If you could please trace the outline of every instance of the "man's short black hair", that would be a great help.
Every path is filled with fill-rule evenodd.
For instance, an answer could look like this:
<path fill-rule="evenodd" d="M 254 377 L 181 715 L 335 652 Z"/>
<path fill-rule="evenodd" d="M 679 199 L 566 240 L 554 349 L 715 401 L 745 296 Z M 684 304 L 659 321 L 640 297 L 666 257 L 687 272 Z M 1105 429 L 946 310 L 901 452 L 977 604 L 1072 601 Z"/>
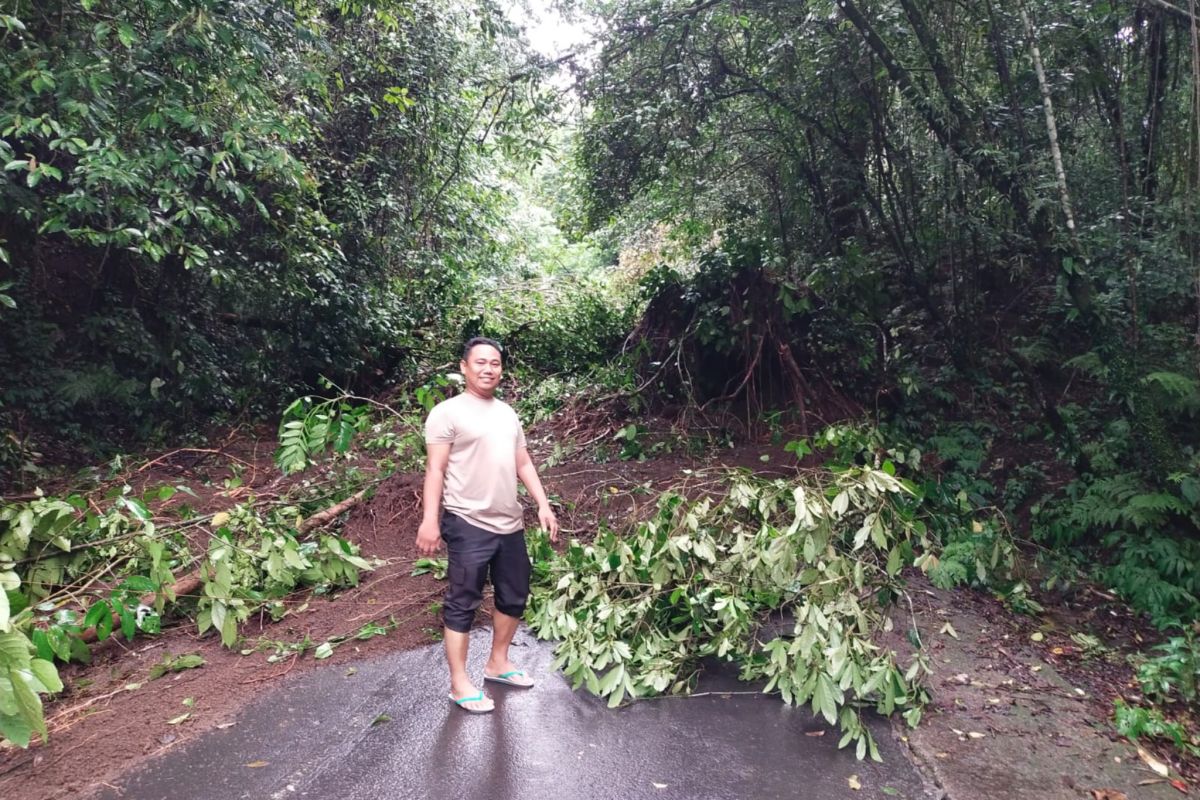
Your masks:
<path fill-rule="evenodd" d="M 495 340 L 487 337 L 477 336 L 470 339 L 465 343 L 462 352 L 462 360 L 466 362 L 472 349 L 477 346 L 484 345 L 495 348 L 501 355 L 502 363 L 504 360 L 504 351 L 502 345 Z"/>

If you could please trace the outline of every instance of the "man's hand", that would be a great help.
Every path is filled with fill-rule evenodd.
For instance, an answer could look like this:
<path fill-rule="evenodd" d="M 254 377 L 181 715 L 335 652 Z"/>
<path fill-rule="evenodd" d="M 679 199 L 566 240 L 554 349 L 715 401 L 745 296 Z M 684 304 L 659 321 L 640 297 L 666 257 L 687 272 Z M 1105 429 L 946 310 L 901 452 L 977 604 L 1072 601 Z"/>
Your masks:
<path fill-rule="evenodd" d="M 437 520 L 430 521 L 425 519 L 420 525 L 417 532 L 416 543 L 417 548 L 420 553 L 427 556 L 435 554 L 441 546 L 441 541 L 440 526 Z"/>
<path fill-rule="evenodd" d="M 540 526 L 549 532 L 549 537 L 551 542 L 557 542 L 558 538 L 559 525 L 556 517 L 549 505 L 539 505 L 538 512 L 538 517 Z"/>

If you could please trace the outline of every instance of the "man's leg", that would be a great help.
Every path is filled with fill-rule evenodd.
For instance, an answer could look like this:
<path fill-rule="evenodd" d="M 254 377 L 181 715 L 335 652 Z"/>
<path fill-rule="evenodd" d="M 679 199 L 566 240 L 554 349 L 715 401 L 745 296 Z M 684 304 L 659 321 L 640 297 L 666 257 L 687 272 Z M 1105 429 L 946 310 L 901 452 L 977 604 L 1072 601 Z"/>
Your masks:
<path fill-rule="evenodd" d="M 488 661 L 485 667 L 485 674 L 496 676 L 510 672 L 517 668 L 509 660 L 508 654 L 510 645 L 520 622 L 519 618 L 511 616 L 496 609 L 493 616 L 493 633 L 491 651 Z"/>
<path fill-rule="evenodd" d="M 523 533 L 502 535 L 500 545 L 491 563 L 491 576 L 495 594 L 492 647 L 485 669 L 485 676 L 500 676 L 517 671 L 517 667 L 509 660 L 509 648 L 524 612 L 528 596 L 531 569 Z M 526 685 L 527 676 L 513 676 L 512 681 L 518 685 Z"/>
<path fill-rule="evenodd" d="M 448 514 L 442 519 L 442 534 L 447 546 L 448 556 L 448 586 L 444 597 L 443 610 L 444 627 L 443 632 L 444 647 L 451 680 L 451 694 L 455 701 L 482 694 L 469 678 L 466 667 L 469 644 L 469 632 L 475 612 L 481 602 L 483 586 L 492 552 L 492 543 L 487 537 L 487 533 L 476 529 L 464 520 Z M 468 710 L 477 711 L 491 710 L 493 703 L 489 698 L 459 703 Z"/>
<path fill-rule="evenodd" d="M 449 668 L 451 684 L 451 692 L 456 699 L 476 695 L 479 690 L 474 686 L 467 673 L 466 664 L 469 647 L 469 634 L 446 627 L 443 631 L 445 653 Z"/>

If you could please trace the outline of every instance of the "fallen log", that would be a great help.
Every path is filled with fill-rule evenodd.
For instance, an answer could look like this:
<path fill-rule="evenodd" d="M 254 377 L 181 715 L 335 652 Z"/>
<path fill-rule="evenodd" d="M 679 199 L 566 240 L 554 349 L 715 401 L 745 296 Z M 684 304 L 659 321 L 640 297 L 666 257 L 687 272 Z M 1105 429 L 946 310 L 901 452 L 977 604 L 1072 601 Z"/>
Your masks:
<path fill-rule="evenodd" d="M 335 518 L 356 505 L 363 500 L 369 487 L 363 489 L 335 505 L 313 515 L 300 524 L 299 531 L 303 533 L 326 524 Z"/>

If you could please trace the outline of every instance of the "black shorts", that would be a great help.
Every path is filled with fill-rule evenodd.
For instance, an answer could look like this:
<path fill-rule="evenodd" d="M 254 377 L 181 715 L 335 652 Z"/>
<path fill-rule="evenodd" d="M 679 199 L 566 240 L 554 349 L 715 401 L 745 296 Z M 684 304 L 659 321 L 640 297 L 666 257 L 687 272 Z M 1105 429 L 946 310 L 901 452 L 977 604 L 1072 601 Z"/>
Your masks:
<path fill-rule="evenodd" d="M 441 534 L 448 551 L 448 586 L 444 595 L 443 616 L 445 628 L 464 633 L 469 631 L 476 611 L 482 601 L 484 583 L 489 577 L 494 589 L 496 610 L 518 619 L 523 615 L 528 597 L 531 569 L 523 531 L 507 534 L 498 534 L 484 530 L 453 514 L 444 513 L 441 522 Z"/>

